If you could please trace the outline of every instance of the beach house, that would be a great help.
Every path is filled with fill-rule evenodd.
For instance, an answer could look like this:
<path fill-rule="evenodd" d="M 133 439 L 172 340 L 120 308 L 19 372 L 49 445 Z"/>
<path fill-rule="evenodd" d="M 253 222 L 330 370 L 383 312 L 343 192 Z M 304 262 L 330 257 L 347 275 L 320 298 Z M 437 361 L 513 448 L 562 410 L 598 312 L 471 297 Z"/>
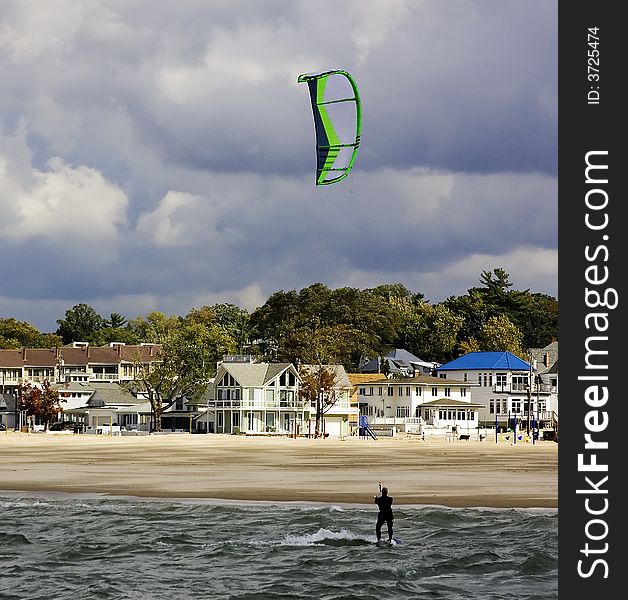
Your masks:
<path fill-rule="evenodd" d="M 315 435 L 316 402 L 302 397 L 299 372 L 294 364 L 258 362 L 251 356 L 226 356 L 219 365 L 214 379 L 201 403 L 207 405 L 207 413 L 199 416 L 197 420 L 208 432 L 229 433 L 299 435 Z M 325 365 L 325 369 L 331 369 L 334 374 L 333 396 L 335 401 L 327 407 L 322 424 L 322 431 L 329 436 L 348 436 L 357 425 L 358 407 L 356 402 L 352 402 L 352 386 L 342 365 Z M 301 369 L 314 369 L 309 365 L 301 365 Z"/>
<path fill-rule="evenodd" d="M 447 380 L 463 381 L 474 385 L 472 392 L 474 401 L 481 406 L 479 416 L 480 426 L 498 428 L 504 431 L 515 426 L 528 429 L 535 426 L 546 430 L 546 424 L 557 417 L 548 406 L 548 399 L 552 393 L 551 387 L 538 382 L 535 377 L 538 373 L 531 363 L 527 362 L 507 351 L 495 352 L 472 352 L 439 366 L 437 370 L 438 377 Z"/>
<path fill-rule="evenodd" d="M 459 380 L 446 380 L 428 375 L 419 375 L 414 377 L 383 379 L 376 376 L 371 380 L 361 380 L 358 385 L 358 394 L 360 414 L 365 417 L 369 427 L 380 435 L 395 435 L 399 432 L 429 436 L 447 434 L 453 432 L 466 435 L 477 432 L 478 424 L 478 410 L 482 407 L 471 400 L 472 383 Z"/>

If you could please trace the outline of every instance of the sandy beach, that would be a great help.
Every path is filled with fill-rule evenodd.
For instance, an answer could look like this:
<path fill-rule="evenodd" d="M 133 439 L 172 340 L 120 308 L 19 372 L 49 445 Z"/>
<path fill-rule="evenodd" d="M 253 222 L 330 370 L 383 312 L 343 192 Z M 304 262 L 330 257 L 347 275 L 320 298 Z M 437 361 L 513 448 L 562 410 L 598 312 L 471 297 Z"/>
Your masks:
<path fill-rule="evenodd" d="M 136 437 L 4 433 L 0 434 L 0 491 L 89 493 L 150 498 L 185 498 L 275 502 L 317 502 L 339 504 L 370 504 L 380 482 L 388 487 L 396 505 L 438 505 L 454 507 L 558 508 L 558 444 L 548 441 L 512 444 L 507 442 L 422 440 L 402 437 L 373 440 L 347 439 L 300 439 L 217 435 L 159 435 Z"/>

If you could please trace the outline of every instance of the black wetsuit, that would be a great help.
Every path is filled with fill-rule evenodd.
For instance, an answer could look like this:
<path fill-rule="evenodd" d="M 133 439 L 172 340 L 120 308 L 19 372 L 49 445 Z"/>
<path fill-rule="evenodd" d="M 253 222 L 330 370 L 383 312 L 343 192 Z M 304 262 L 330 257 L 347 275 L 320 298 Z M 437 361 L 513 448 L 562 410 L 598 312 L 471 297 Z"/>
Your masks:
<path fill-rule="evenodd" d="M 392 509 L 393 497 L 385 495 L 385 496 L 375 497 L 374 502 L 378 505 L 379 509 L 376 526 L 376 532 L 377 540 L 381 541 L 381 529 L 384 523 L 386 523 L 388 531 L 389 541 L 393 540 L 393 523 L 394 517 Z"/>

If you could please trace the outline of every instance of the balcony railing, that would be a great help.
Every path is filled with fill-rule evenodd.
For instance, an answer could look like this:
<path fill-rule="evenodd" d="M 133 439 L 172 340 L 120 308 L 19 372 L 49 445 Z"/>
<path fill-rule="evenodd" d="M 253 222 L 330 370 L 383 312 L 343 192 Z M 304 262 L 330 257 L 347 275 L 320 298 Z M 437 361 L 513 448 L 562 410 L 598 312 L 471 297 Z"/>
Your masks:
<path fill-rule="evenodd" d="M 209 399 L 208 402 L 208 408 L 243 409 L 253 409 L 257 410 L 274 409 L 283 409 L 300 410 L 304 409 L 306 405 L 303 401 L 296 400 L 292 401 L 284 400 L 249 400 L 223 399 L 213 400 Z"/>
<path fill-rule="evenodd" d="M 119 375 L 116 373 L 110 373 L 94 372 L 89 375 L 89 380 L 100 380 L 115 381 L 119 380 Z"/>
<path fill-rule="evenodd" d="M 494 393 L 527 393 L 528 387 L 524 384 L 511 384 L 508 383 L 504 384 L 494 384 L 492 389 Z M 539 384 L 538 387 L 535 383 L 532 388 L 532 395 L 534 396 L 537 392 L 537 387 L 539 393 L 557 393 L 557 387 L 547 384 Z"/>

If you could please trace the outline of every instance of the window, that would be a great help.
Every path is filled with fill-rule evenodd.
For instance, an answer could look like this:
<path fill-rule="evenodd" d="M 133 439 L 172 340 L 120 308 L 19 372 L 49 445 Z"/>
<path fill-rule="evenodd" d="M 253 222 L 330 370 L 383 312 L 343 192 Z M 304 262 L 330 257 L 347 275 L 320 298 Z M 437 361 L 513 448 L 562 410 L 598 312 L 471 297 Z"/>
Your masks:
<path fill-rule="evenodd" d="M 527 387 L 528 381 L 528 375 L 512 375 L 512 387 L 513 391 L 525 391 Z"/>
<path fill-rule="evenodd" d="M 436 387 L 432 387 L 431 389 L 431 393 L 432 397 L 436 397 L 438 394 L 438 388 Z"/>
<path fill-rule="evenodd" d="M 495 408 L 494 404 L 495 404 L 493 399 L 490 399 L 489 402 L 489 412 L 490 414 L 494 414 L 495 412 Z"/>
<path fill-rule="evenodd" d="M 240 414 L 237 412 L 233 412 L 232 415 L 232 425 L 235 427 L 239 427 L 240 425 Z"/>
<path fill-rule="evenodd" d="M 387 390 L 387 394 L 388 396 L 392 396 L 393 394 L 393 389 L 392 387 L 388 387 Z"/>
<path fill-rule="evenodd" d="M 409 387 L 410 386 L 406 387 L 406 396 L 410 396 L 411 392 L 411 388 Z"/>
<path fill-rule="evenodd" d="M 512 400 L 512 412 L 516 414 L 521 412 L 521 400 Z"/>
<path fill-rule="evenodd" d="M 466 388 L 460 388 L 460 393 L 461 397 L 466 397 Z"/>
<path fill-rule="evenodd" d="M 383 390 L 382 386 L 380 386 L 379 389 L 379 396 L 382 396 Z"/>
<path fill-rule="evenodd" d="M 502 390 L 506 389 L 507 383 L 507 377 L 506 373 L 497 373 L 496 376 L 496 385 L 498 390 Z"/>
<path fill-rule="evenodd" d="M 396 416 L 399 418 L 404 418 L 409 417 L 410 411 L 409 407 L 405 407 L 401 406 L 403 407 L 397 407 L 396 412 Z"/>
<path fill-rule="evenodd" d="M 444 389 L 444 396 L 446 397 L 450 397 L 451 395 L 451 388 L 447 387 L 445 388 Z"/>
<path fill-rule="evenodd" d="M 403 394 L 403 389 L 400 385 L 398 388 L 398 396 L 402 396 Z"/>
<path fill-rule="evenodd" d="M 465 372 L 463 375 L 463 380 L 464 382 L 468 382 L 468 374 Z"/>
<path fill-rule="evenodd" d="M 224 424 L 224 416 L 222 412 L 219 412 L 217 416 L 217 421 L 218 427 L 222 428 Z"/>
<path fill-rule="evenodd" d="M 508 410 L 507 409 L 507 400 L 503 400 L 502 403 L 502 412 L 503 414 L 507 414 Z"/>
<path fill-rule="evenodd" d="M 417 396 L 421 396 L 421 388 L 417 386 L 415 389 L 415 393 Z"/>
<path fill-rule="evenodd" d="M 363 386 L 362 388 L 359 388 L 359 394 L 362 395 L 366 395 L 366 390 Z"/>

